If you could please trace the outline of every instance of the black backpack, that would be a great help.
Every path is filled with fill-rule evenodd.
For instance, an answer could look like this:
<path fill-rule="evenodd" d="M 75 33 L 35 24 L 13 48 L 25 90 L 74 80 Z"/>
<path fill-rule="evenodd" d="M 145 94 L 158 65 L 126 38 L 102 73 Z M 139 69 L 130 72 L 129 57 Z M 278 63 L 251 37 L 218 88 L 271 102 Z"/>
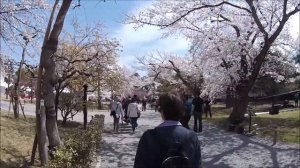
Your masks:
<path fill-rule="evenodd" d="M 189 159 L 182 145 L 182 142 L 176 142 L 169 146 L 168 146 L 163 143 L 156 130 L 154 129 L 155 136 L 162 152 L 162 161 L 161 168 L 193 168 L 191 160 Z"/>

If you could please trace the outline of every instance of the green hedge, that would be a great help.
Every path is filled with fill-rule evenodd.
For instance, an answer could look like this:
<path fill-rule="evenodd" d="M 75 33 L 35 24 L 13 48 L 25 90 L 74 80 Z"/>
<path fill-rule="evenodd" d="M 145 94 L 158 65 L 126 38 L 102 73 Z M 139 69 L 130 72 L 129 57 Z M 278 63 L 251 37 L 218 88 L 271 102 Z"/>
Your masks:
<path fill-rule="evenodd" d="M 104 123 L 104 115 L 96 115 L 91 121 L 87 129 L 86 130 L 80 129 L 74 129 L 74 133 L 73 131 L 68 138 L 64 141 L 64 145 L 56 150 L 53 157 L 50 162 L 50 168 L 86 168 L 90 167 L 95 150 L 99 147 L 102 136 L 102 134 Z"/>

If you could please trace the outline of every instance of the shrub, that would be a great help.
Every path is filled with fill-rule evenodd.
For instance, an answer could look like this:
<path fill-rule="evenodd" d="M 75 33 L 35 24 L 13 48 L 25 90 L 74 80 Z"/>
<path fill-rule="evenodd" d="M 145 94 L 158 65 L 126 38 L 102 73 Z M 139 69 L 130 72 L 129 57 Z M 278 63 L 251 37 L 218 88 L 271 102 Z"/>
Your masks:
<path fill-rule="evenodd" d="M 71 133 L 71 135 L 65 140 L 64 145 L 56 150 L 50 162 L 50 167 L 55 168 L 79 168 L 83 167 L 85 168 L 89 167 L 92 161 L 92 157 L 94 154 L 95 150 L 99 147 L 102 136 L 103 127 L 104 123 L 104 115 L 96 115 L 91 121 L 86 130 L 79 129 Z"/>
<path fill-rule="evenodd" d="M 82 100 L 80 100 L 79 96 L 78 96 L 74 93 L 62 93 L 59 98 L 59 103 L 58 108 L 60 109 L 62 118 L 63 118 L 63 124 L 65 124 L 68 119 L 73 118 L 77 113 L 83 109 L 83 104 Z"/>

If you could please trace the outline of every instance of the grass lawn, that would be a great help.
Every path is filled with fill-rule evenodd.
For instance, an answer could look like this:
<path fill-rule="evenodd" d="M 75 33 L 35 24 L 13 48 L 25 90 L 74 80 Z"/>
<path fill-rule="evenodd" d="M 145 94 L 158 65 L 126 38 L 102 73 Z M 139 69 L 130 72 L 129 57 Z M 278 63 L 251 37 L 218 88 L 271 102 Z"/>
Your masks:
<path fill-rule="evenodd" d="M 20 167 L 20 165 L 22 165 L 25 160 L 29 160 L 33 141 L 34 140 L 35 130 L 35 119 L 28 116 L 27 117 L 27 121 L 25 121 L 22 117 L 18 120 L 14 119 L 12 115 L 8 117 L 6 112 L 1 112 L 1 119 L 0 123 L 1 127 L 0 141 L 1 143 L 0 162 L 1 168 L 16 167 Z"/>
<path fill-rule="evenodd" d="M 293 109 L 293 110 L 285 112 L 281 112 L 277 115 L 262 114 L 254 117 L 252 117 L 252 125 L 257 123 L 257 128 L 264 128 L 258 131 L 257 131 L 259 136 L 268 137 L 272 136 L 274 132 L 271 130 L 269 130 L 265 127 L 269 127 L 273 128 L 277 127 L 276 129 L 278 132 L 278 140 L 283 142 L 300 144 L 300 110 L 298 109 Z M 213 105 L 212 110 L 213 118 L 203 119 L 205 120 L 216 123 L 219 127 L 226 129 L 227 119 L 229 115 L 233 108 L 225 109 L 225 107 L 221 105 Z"/>
<path fill-rule="evenodd" d="M 1 123 L 0 121 L 1 129 L 0 141 L 1 145 L 0 158 L 0 162 L 1 168 L 6 168 L 19 167 L 25 163 L 25 161 L 30 161 L 31 152 L 34 139 L 35 131 L 35 118 L 26 115 L 27 119 L 25 121 L 21 115 L 19 120 L 14 119 L 12 115 L 7 116 L 7 112 L 1 112 Z M 66 137 L 72 132 L 76 131 L 82 127 L 80 123 L 72 122 L 67 122 L 66 126 L 62 127 L 59 120 L 58 128 L 59 127 L 60 136 L 63 142 Z M 38 157 L 38 151 L 36 154 L 36 160 Z M 34 164 L 37 165 L 39 164 Z"/>
<path fill-rule="evenodd" d="M 258 115 L 253 119 L 253 123 L 257 124 L 260 127 L 277 127 L 276 129 L 278 132 L 278 138 L 280 141 L 287 142 L 296 143 L 300 144 L 300 109 L 296 109 L 291 111 L 285 112 L 281 112 L 277 115 L 272 115 L 266 114 Z M 260 134 L 268 136 L 272 133 L 271 131 L 267 131 L 267 132 L 264 131 Z"/>

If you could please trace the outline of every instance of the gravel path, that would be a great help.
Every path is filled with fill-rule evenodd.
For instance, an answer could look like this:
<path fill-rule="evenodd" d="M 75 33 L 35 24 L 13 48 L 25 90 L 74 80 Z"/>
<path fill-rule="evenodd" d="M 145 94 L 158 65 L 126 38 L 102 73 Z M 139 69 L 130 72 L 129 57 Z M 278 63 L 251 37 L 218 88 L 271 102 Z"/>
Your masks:
<path fill-rule="evenodd" d="M 199 134 L 199 140 L 201 141 L 202 163 L 203 167 L 208 168 L 225 168 L 229 167 L 240 168 L 246 168 L 277 167 L 275 168 L 284 167 L 300 167 L 300 145 L 290 145 L 278 143 L 272 147 L 272 142 L 264 140 L 260 138 L 250 138 L 246 136 L 234 134 L 221 130 L 206 122 L 203 123 L 203 132 Z M 120 134 L 112 133 L 112 119 L 107 112 L 101 114 L 105 114 L 105 125 L 103 137 L 102 148 L 98 154 L 96 164 L 95 162 L 95 167 L 100 168 L 115 168 L 119 167 L 122 168 L 133 167 L 134 159 L 139 139 L 144 131 L 154 127 L 161 123 L 160 114 L 150 110 L 142 113 L 142 117 L 138 121 L 138 125 L 139 125 L 135 134 L 131 134 L 130 125 L 122 124 L 121 127 Z"/>

